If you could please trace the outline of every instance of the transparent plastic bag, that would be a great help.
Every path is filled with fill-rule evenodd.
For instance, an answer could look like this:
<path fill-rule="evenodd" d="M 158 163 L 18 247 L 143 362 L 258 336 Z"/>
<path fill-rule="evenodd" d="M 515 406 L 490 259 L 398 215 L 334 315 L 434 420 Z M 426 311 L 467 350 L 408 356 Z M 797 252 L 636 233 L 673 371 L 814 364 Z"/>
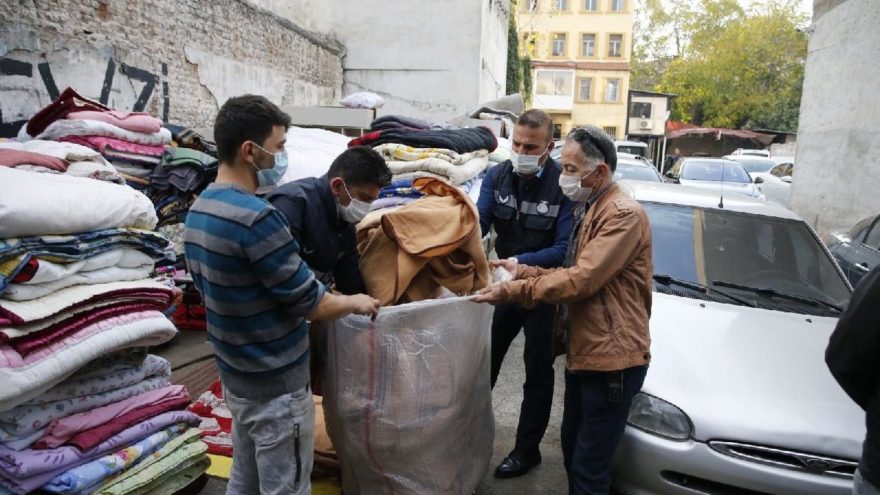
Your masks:
<path fill-rule="evenodd" d="M 322 323 L 318 347 L 325 363 L 322 369 L 325 414 L 329 433 L 339 456 L 344 494 L 472 494 L 489 469 L 494 443 L 494 421 L 490 381 L 490 331 L 493 307 L 460 298 L 424 301 L 382 309 L 374 323 L 365 317 L 351 316 L 332 322 Z"/>

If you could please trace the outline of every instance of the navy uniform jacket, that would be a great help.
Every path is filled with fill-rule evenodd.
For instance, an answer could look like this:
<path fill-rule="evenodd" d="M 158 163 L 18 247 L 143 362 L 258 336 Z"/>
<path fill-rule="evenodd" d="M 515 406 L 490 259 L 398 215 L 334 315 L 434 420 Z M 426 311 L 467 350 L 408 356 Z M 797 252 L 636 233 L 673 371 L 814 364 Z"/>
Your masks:
<path fill-rule="evenodd" d="M 356 247 L 355 226 L 340 219 L 337 202 L 330 189 L 330 179 L 326 175 L 319 178 L 307 178 L 284 184 L 271 193 L 267 198 L 287 219 L 293 236 L 300 245 L 300 255 L 317 277 L 328 285 L 334 282 L 336 290 L 348 295 L 367 292 L 358 264 L 359 259 Z"/>

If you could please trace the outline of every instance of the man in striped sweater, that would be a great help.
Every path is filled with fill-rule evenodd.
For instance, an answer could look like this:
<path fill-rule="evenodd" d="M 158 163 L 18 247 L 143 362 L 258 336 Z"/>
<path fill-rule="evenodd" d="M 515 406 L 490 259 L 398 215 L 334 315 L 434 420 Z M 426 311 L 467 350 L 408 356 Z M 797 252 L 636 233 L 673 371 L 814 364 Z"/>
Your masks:
<path fill-rule="evenodd" d="M 185 254 L 189 269 L 206 305 L 209 338 L 212 342 L 226 401 L 233 418 L 233 466 L 227 494 L 305 494 L 311 492 L 309 479 L 313 458 L 314 407 L 309 386 L 309 354 L 308 321 L 337 319 L 352 313 L 375 316 L 380 302 L 364 294 L 345 296 L 332 294 L 315 277 L 299 256 L 299 246 L 291 235 L 286 219 L 267 202 L 254 195 L 256 187 L 276 184 L 286 169 L 285 135 L 291 119 L 277 107 L 262 96 L 247 95 L 227 100 L 216 117 L 214 131 L 220 162 L 217 180 L 201 194 L 186 217 Z"/>

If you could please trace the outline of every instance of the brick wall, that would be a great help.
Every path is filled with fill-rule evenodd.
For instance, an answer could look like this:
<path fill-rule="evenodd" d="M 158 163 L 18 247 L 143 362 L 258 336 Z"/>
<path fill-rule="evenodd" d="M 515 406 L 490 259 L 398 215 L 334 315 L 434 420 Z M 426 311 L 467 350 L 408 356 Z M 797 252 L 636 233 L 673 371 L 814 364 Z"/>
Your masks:
<path fill-rule="evenodd" d="M 0 136 L 12 136 L 26 119 L 69 85 L 85 96 L 100 99 L 114 108 L 144 110 L 169 122 L 196 127 L 211 126 L 218 107 L 229 97 L 245 93 L 263 94 L 281 105 L 333 104 L 341 95 L 343 45 L 330 37 L 303 29 L 294 23 L 245 0 L 7 0 L 0 3 Z"/>

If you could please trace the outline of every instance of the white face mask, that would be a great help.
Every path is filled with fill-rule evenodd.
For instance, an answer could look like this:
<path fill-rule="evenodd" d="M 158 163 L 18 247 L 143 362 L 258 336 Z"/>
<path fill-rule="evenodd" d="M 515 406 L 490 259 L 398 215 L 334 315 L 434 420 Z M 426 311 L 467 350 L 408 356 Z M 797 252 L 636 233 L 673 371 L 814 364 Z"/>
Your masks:
<path fill-rule="evenodd" d="M 343 220 L 349 223 L 356 224 L 362 221 L 371 209 L 371 204 L 357 199 L 351 195 L 344 182 L 342 183 L 350 199 L 349 205 L 345 206 L 339 205 L 340 214 Z"/>
<path fill-rule="evenodd" d="M 532 175 L 538 173 L 541 169 L 541 163 L 540 165 L 541 157 L 545 154 L 535 155 L 527 155 L 521 154 L 511 151 L 511 161 L 515 172 L 524 175 Z"/>
<path fill-rule="evenodd" d="M 593 193 L 593 188 L 589 187 L 582 187 L 581 182 L 599 169 L 597 168 L 582 177 L 572 176 L 560 175 L 559 180 L 559 185 L 564 195 L 573 201 L 584 202 L 590 199 Z"/>

